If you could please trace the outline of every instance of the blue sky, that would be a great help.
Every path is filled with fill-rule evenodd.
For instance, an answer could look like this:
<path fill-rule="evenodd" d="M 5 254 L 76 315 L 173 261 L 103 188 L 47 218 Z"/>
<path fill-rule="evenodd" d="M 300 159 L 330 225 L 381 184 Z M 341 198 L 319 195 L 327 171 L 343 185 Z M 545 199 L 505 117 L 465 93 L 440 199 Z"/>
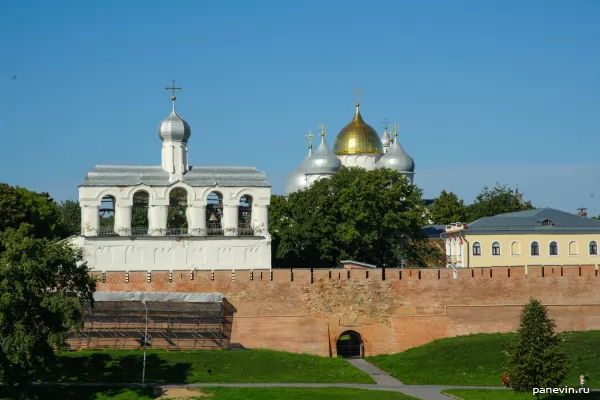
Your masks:
<path fill-rule="evenodd" d="M 190 165 L 251 165 L 265 171 L 275 193 L 283 193 L 285 178 L 306 155 L 306 132 L 325 122 L 330 146 L 339 130 L 353 117 L 354 86 L 361 85 L 361 115 L 380 133 L 384 117 L 400 125 L 399 140 L 416 162 L 415 182 L 430 199 L 443 189 L 453 191 L 470 203 L 484 185 L 503 183 L 518 187 L 534 204 L 574 211 L 578 207 L 588 207 L 591 214 L 600 214 L 599 151 L 600 138 L 600 1 L 350 1 L 273 1 L 101 1 L 13 1 L 0 4 L 0 110 L 3 144 L 0 148 L 0 181 L 48 192 L 60 200 L 77 197 L 77 187 L 86 171 L 98 164 L 159 165 L 161 144 L 156 132 L 157 124 L 170 113 L 170 98 L 164 87 L 173 77 L 184 89 L 178 96 L 178 113 L 191 124 Z"/>

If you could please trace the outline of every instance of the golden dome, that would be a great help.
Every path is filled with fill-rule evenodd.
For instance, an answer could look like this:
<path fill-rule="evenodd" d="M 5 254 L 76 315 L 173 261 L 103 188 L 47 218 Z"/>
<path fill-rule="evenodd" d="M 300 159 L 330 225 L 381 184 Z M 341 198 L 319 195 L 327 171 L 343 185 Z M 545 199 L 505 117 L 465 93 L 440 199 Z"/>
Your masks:
<path fill-rule="evenodd" d="M 338 155 L 365 154 L 383 154 L 383 149 L 381 140 L 375 130 L 362 119 L 359 110 L 359 105 L 357 102 L 355 115 L 352 121 L 341 130 L 337 136 L 334 143 L 334 153 Z"/>

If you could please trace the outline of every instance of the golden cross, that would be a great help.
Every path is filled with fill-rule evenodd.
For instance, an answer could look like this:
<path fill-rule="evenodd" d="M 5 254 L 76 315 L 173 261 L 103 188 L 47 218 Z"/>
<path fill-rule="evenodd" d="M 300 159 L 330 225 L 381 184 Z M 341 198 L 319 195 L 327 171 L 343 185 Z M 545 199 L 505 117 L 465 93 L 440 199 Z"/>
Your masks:
<path fill-rule="evenodd" d="M 363 92 L 359 91 L 359 87 L 357 84 L 356 89 L 354 92 L 356 95 L 356 102 L 358 105 L 359 101 L 359 94 Z"/>
<path fill-rule="evenodd" d="M 307 135 L 306 136 L 308 137 L 309 143 L 309 148 L 312 148 L 312 139 L 313 135 L 312 131 L 309 131 Z"/>
<path fill-rule="evenodd" d="M 389 120 L 386 118 L 384 118 L 383 125 L 384 123 L 384 128 L 387 129 L 387 124 L 388 126 Z"/>
<path fill-rule="evenodd" d="M 398 132 L 396 131 L 399 129 L 399 125 L 398 124 L 394 124 L 393 126 L 394 132 L 394 134 L 396 137 Z"/>
<path fill-rule="evenodd" d="M 320 136 L 324 137 L 325 135 L 325 131 L 326 125 L 322 124 L 318 127 L 321 129 L 321 133 Z"/>
<path fill-rule="evenodd" d="M 172 87 L 169 87 L 165 86 L 165 90 L 170 90 L 172 91 L 172 95 L 171 99 L 174 101 L 176 100 L 175 91 L 176 90 L 182 90 L 182 87 L 175 87 L 175 81 L 173 78 L 172 83 Z"/>

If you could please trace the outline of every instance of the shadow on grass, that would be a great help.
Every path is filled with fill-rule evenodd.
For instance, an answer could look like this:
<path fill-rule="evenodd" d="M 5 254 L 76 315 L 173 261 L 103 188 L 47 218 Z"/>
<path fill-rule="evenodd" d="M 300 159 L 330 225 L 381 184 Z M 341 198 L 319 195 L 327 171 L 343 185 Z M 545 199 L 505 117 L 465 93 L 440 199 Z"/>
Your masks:
<path fill-rule="evenodd" d="M 36 400 L 150 400 L 155 399 L 155 391 L 151 389 L 134 388 L 116 389 L 92 387 L 58 387 L 40 386 L 34 388 L 33 393 Z M 2 395 L 0 392 L 0 399 L 2 399 Z"/>
<path fill-rule="evenodd" d="M 59 356 L 56 365 L 52 367 L 50 371 L 41 375 L 38 381 L 47 382 L 75 382 L 108 383 L 120 382 L 125 383 L 142 383 L 143 353 L 116 355 L 112 353 L 94 352 L 86 355 L 68 356 Z M 169 363 L 155 354 L 148 354 L 146 358 L 145 379 L 146 383 L 184 383 L 191 370 L 191 363 Z"/>

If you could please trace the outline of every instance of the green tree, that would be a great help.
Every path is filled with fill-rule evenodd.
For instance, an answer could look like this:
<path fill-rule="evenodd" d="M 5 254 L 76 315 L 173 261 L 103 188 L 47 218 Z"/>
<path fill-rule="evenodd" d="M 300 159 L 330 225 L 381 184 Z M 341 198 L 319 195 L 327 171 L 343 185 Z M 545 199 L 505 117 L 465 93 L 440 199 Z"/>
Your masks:
<path fill-rule="evenodd" d="M 59 237 L 64 238 L 74 235 L 81 235 L 81 208 L 78 201 L 68 200 L 58 204 L 57 211 L 58 216 L 57 221 L 57 227 L 56 232 Z"/>
<path fill-rule="evenodd" d="M 567 356 L 563 350 L 560 340 L 554 332 L 555 322 L 548 317 L 547 308 L 535 299 L 531 299 L 522 311 L 520 319 L 520 326 L 514 339 L 510 345 L 508 353 L 509 376 L 511 384 L 516 391 L 531 393 L 533 388 L 552 387 L 558 387 L 564 379 L 568 371 Z"/>
<path fill-rule="evenodd" d="M 463 200 L 458 198 L 456 194 L 442 190 L 439 197 L 434 200 L 431 211 L 431 215 L 435 225 L 445 225 L 454 222 L 466 222 L 466 208 Z"/>
<path fill-rule="evenodd" d="M 474 202 L 466 207 L 466 216 L 468 221 L 472 222 L 481 218 L 493 216 L 500 214 L 528 210 L 534 208 L 530 201 L 523 201 L 520 194 L 510 188 L 506 185 L 501 185 L 497 183 L 495 188 L 491 189 L 485 186 Z"/>
<path fill-rule="evenodd" d="M 304 191 L 292 193 L 286 202 L 281 198 L 274 198 L 270 207 L 270 230 L 274 238 L 275 266 L 280 267 L 329 267 L 337 264 L 344 259 L 353 259 L 386 267 L 395 267 L 402 264 L 413 265 L 423 265 L 426 259 L 435 249 L 428 247 L 422 229 L 426 222 L 426 211 L 421 190 L 412 184 L 400 173 L 387 169 L 366 170 L 359 168 L 343 168 L 329 178 L 317 181 Z"/>
<path fill-rule="evenodd" d="M 23 223 L 30 224 L 33 228 L 33 233 L 37 238 L 48 237 L 54 236 L 58 217 L 57 205 L 48 193 L 38 193 L 19 187 L 14 187 L 4 183 L 0 183 L 0 231 L 10 228 L 17 229 Z"/>
<path fill-rule="evenodd" d="M 596 220 L 600 220 L 600 216 L 595 216 L 597 217 L 592 217 L 592 219 Z"/>
<path fill-rule="evenodd" d="M 13 398 L 30 398 L 29 388 L 35 373 L 50 367 L 55 359 L 55 352 L 65 348 L 68 331 L 82 327 L 83 300 L 92 302 L 95 283 L 89 275 L 87 266 L 80 263 L 82 259 L 81 251 L 71 247 L 65 242 L 33 237 L 34 227 L 23 223 L 18 229 L 9 228 L 0 234 L 0 241 L 4 250 L 0 255 L 0 374 L 5 387 Z"/>

